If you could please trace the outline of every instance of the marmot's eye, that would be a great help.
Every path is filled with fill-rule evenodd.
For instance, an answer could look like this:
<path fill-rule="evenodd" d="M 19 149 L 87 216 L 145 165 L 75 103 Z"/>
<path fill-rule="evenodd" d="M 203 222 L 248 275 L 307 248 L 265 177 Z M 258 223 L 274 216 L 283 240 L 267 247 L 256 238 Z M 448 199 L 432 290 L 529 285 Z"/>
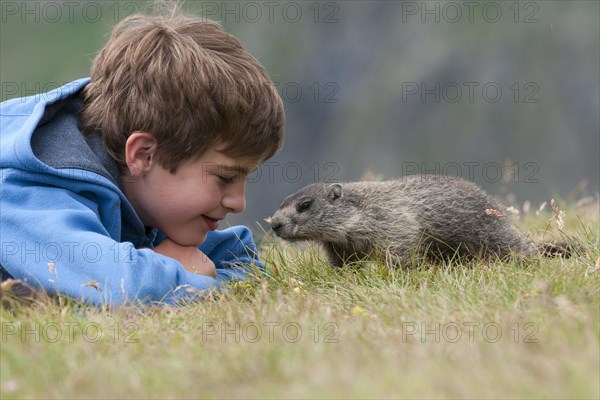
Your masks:
<path fill-rule="evenodd" d="M 308 210 L 312 205 L 313 201 L 312 200 L 308 200 L 303 202 L 298 206 L 298 212 L 302 212 Z"/>

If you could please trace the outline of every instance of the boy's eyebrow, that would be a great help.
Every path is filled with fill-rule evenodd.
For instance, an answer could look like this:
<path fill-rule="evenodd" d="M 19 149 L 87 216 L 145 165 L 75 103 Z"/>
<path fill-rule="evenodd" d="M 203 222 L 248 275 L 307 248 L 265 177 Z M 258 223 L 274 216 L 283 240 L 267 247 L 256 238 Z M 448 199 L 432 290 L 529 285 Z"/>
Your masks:
<path fill-rule="evenodd" d="M 220 169 L 222 172 L 233 173 L 248 175 L 251 173 L 251 169 L 248 167 L 237 164 L 236 165 L 232 165 L 220 164 Z"/>

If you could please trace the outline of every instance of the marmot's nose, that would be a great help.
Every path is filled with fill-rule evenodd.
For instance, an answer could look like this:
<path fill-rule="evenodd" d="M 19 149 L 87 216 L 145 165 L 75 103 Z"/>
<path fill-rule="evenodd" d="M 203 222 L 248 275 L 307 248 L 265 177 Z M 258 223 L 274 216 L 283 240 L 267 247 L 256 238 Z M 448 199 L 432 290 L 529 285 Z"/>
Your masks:
<path fill-rule="evenodd" d="M 271 223 L 271 227 L 273 231 L 278 232 L 283 226 L 284 225 L 280 222 L 275 222 L 275 221 Z"/>
<path fill-rule="evenodd" d="M 271 228 L 273 231 L 277 232 L 282 228 L 283 224 L 280 218 L 270 218 L 269 221 Z"/>

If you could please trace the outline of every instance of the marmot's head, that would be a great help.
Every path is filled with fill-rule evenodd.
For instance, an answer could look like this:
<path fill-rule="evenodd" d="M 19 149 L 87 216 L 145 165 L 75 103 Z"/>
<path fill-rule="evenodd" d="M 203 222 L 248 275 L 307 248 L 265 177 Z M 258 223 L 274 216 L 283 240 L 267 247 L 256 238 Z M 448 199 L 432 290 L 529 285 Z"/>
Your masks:
<path fill-rule="evenodd" d="M 281 238 L 292 241 L 301 240 L 314 240 L 341 241 L 345 240 L 349 222 L 356 217 L 356 209 L 351 203 L 344 201 L 342 184 L 329 184 L 317 183 L 305 187 L 299 191 L 285 198 L 276 212 L 270 219 L 269 223 L 274 232 Z"/>

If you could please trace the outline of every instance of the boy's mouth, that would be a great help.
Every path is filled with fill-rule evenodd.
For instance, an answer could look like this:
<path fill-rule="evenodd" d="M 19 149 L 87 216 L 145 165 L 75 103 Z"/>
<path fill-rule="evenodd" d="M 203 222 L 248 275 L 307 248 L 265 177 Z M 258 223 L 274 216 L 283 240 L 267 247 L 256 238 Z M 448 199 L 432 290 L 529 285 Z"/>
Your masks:
<path fill-rule="evenodd" d="M 220 220 L 212 218 L 205 215 L 202 215 L 203 218 L 206 223 L 209 230 L 216 230 L 218 227 L 218 221 Z"/>

